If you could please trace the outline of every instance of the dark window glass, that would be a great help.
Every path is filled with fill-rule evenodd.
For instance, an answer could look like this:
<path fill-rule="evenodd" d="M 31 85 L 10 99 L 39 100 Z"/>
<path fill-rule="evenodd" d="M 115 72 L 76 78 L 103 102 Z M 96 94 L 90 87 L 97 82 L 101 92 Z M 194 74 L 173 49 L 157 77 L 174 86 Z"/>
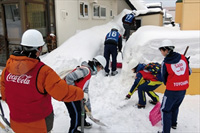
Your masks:
<path fill-rule="evenodd" d="M 46 16 L 45 5 L 41 4 L 33 3 L 28 3 L 27 6 L 27 11 L 28 27 L 26 28 L 31 29 L 36 29 L 40 31 L 43 35 L 44 36 L 46 36 L 47 32 L 46 34 L 47 31 L 46 26 L 47 28 L 46 21 Z"/>
<path fill-rule="evenodd" d="M 6 51 L 5 38 L 3 29 L 2 14 L 2 10 L 0 5 L 0 65 L 6 64 Z"/>
<path fill-rule="evenodd" d="M 20 39 L 22 34 L 21 27 L 21 22 L 19 10 L 18 4 L 5 4 L 4 7 L 5 7 L 5 11 L 6 25 L 8 36 L 8 40 L 10 44 L 18 44 L 20 43 Z"/>

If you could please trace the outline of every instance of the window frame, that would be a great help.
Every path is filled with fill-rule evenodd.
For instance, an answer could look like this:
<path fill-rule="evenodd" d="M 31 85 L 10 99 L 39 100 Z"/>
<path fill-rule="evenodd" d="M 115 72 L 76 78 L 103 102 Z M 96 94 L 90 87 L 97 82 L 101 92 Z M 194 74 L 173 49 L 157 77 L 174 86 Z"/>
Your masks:
<path fill-rule="evenodd" d="M 82 1 L 79 2 L 79 12 L 78 13 L 79 13 L 79 18 L 81 18 L 81 19 L 88 19 L 89 18 L 89 5 L 88 2 Z M 81 14 L 81 4 L 82 4 L 82 14 Z M 86 7 L 87 6 L 87 8 Z M 86 10 L 87 9 L 87 10 Z"/>
<path fill-rule="evenodd" d="M 107 10 L 106 6 L 103 6 L 98 4 L 94 4 L 93 7 L 92 13 L 93 11 L 92 15 L 93 14 L 92 18 L 93 16 L 93 19 L 106 19 L 107 17 Z M 98 7 L 98 14 L 100 15 L 96 16 L 94 15 L 95 11 L 94 13 L 94 8 L 97 7 Z M 102 11 L 101 13 L 102 9 L 103 7 L 105 10 L 105 16 L 102 16 Z"/>

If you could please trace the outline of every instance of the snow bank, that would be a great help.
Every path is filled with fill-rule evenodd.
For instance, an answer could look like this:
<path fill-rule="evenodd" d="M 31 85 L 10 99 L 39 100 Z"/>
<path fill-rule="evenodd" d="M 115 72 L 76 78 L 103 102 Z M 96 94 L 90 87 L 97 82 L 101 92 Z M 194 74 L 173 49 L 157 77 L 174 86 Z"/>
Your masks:
<path fill-rule="evenodd" d="M 129 38 L 129 39 L 126 44 L 123 53 L 124 53 L 124 57 L 123 66 L 128 66 L 126 65 L 131 59 L 135 59 L 141 62 L 146 63 L 154 61 L 159 62 L 161 63 L 164 57 L 163 57 L 158 49 L 161 43 L 164 39 L 170 39 L 173 43 L 175 47 L 175 51 L 179 52 L 183 54 L 185 50 L 186 47 L 189 46 L 189 49 L 186 55 L 186 56 L 190 56 L 190 66 L 193 68 L 200 68 L 200 38 L 199 40 L 200 32 L 198 31 L 182 31 L 175 29 L 166 27 L 150 26 L 144 26 L 140 28 Z M 124 67 L 125 70 L 128 67 Z"/>
<path fill-rule="evenodd" d="M 104 43 L 106 34 L 115 26 L 118 27 L 119 32 L 122 34 L 124 30 L 122 26 L 121 18 L 127 13 L 125 12 L 131 12 L 128 10 L 126 10 L 120 14 L 112 21 L 104 25 L 92 27 L 92 28 L 85 30 L 79 32 L 73 36 L 68 40 L 65 41 L 61 46 L 54 50 L 46 56 L 45 56 L 41 58 L 43 62 L 50 66 L 59 74 L 63 72 L 65 70 L 69 70 L 80 64 L 81 62 L 87 60 L 85 61 L 90 60 L 97 55 L 100 54 L 102 55 L 104 50 Z"/>

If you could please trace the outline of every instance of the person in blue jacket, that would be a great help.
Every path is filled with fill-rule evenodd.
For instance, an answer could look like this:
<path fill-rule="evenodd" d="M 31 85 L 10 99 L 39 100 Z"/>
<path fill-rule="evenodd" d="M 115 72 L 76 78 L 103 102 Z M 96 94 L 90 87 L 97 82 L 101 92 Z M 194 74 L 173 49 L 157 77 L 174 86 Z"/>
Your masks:
<path fill-rule="evenodd" d="M 145 108 L 146 102 L 146 100 L 145 91 L 152 100 L 149 101 L 149 102 L 154 105 L 158 102 L 159 102 L 159 96 L 153 91 L 157 88 L 162 84 L 161 75 L 159 72 L 155 77 L 150 71 L 144 69 L 146 65 L 147 64 L 141 64 L 136 61 L 137 60 L 133 60 L 135 59 L 131 60 L 129 64 L 129 68 L 132 69 L 133 72 L 136 73 L 136 77 L 134 83 L 131 88 L 128 94 L 127 94 L 125 99 L 127 100 L 131 98 L 132 94 L 137 90 L 138 90 L 138 95 L 139 101 L 137 105 L 138 108 Z"/>
<path fill-rule="evenodd" d="M 180 106 L 184 98 L 186 91 L 186 90 L 189 86 L 189 76 L 191 72 L 191 70 L 189 66 L 189 62 L 187 58 L 183 55 L 180 54 L 174 51 L 175 46 L 174 48 L 172 41 L 168 40 L 163 40 L 161 45 L 159 49 L 162 55 L 165 57 L 162 64 L 161 71 L 162 78 L 166 88 L 162 102 L 161 107 L 162 120 L 163 128 L 163 133 L 170 133 L 170 128 L 176 129 L 177 127 L 177 119 L 179 110 L 179 106 Z"/>
<path fill-rule="evenodd" d="M 106 76 L 108 76 L 110 71 L 109 69 L 109 65 L 110 55 L 112 55 L 112 70 L 111 75 L 114 76 L 118 73 L 116 70 L 117 69 L 116 64 L 117 66 L 117 57 L 118 51 L 121 52 L 122 46 L 122 38 L 116 27 L 112 28 L 110 32 L 106 35 L 104 45 L 105 45 L 104 48 L 104 56 L 106 59 L 106 66 L 105 68 Z"/>
<path fill-rule="evenodd" d="M 127 39 L 126 40 L 126 42 L 129 38 L 130 34 L 131 26 L 135 26 L 136 24 L 134 12 L 127 14 L 122 18 L 123 26 L 125 30 L 124 35 L 123 33 L 123 38 Z"/>

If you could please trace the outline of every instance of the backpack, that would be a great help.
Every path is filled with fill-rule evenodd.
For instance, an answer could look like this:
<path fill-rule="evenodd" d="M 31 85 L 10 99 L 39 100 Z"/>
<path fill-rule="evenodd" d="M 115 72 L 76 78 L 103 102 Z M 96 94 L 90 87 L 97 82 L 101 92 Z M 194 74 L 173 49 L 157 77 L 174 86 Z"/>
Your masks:
<path fill-rule="evenodd" d="M 152 62 L 148 64 L 144 67 L 144 69 L 149 71 L 150 73 L 156 77 L 160 72 L 161 74 L 161 64 L 160 64 L 156 62 L 154 62 L 156 63 Z"/>

